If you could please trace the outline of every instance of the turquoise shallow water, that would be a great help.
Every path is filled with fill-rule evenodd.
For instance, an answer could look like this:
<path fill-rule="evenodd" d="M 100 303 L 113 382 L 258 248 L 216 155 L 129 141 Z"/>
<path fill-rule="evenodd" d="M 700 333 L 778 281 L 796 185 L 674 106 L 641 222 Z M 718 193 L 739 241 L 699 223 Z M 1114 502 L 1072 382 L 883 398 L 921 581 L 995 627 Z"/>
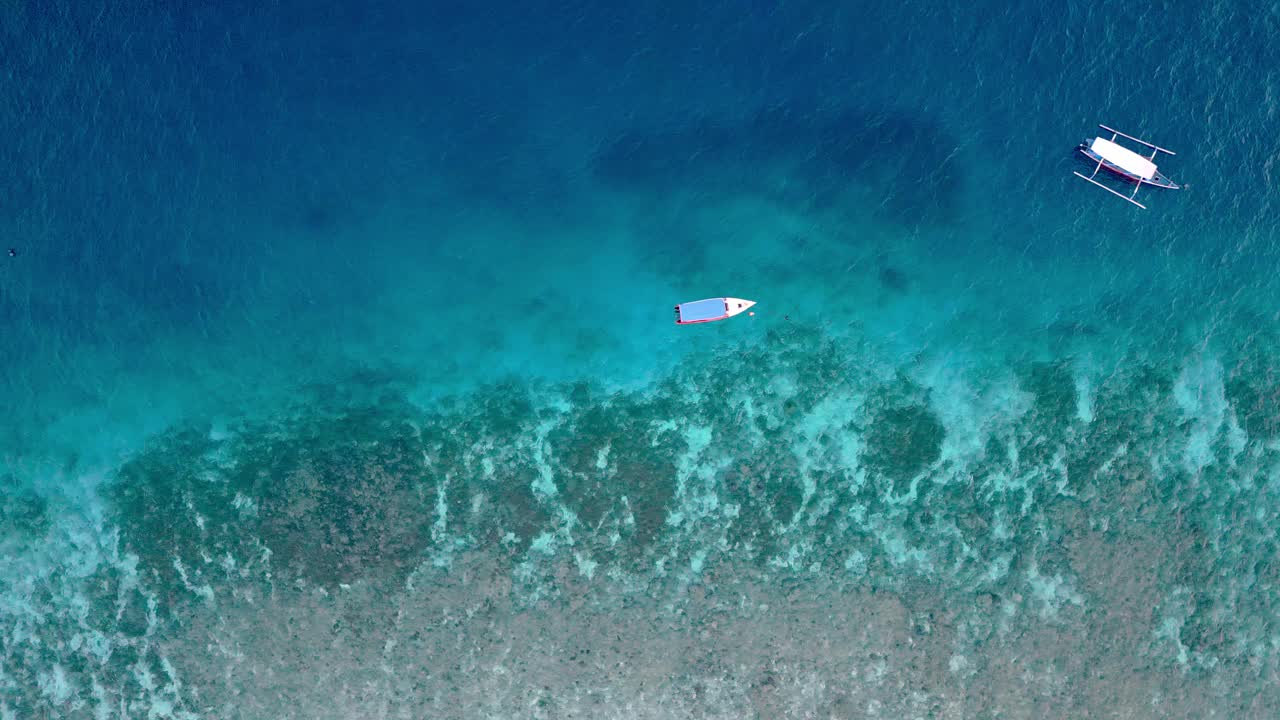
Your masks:
<path fill-rule="evenodd" d="M 1280 372 L 1273 187 L 1279 7 L 1261 3 L 1151 9 L 1116 3 L 1045 6 L 796 3 L 465 6 L 280 2 L 137 10 L 10 4 L 0 10 L 1 149 L 0 228 L 15 253 L 0 270 L 0 547 L 0 718 L 583 717 L 1276 717 Z M 1185 191 L 1146 194 L 1144 213 L 1072 177 L 1074 147 L 1102 121 L 1179 151 L 1160 165 Z M 757 299 L 756 317 L 692 327 L 671 324 L 671 304 L 721 294 Z"/>

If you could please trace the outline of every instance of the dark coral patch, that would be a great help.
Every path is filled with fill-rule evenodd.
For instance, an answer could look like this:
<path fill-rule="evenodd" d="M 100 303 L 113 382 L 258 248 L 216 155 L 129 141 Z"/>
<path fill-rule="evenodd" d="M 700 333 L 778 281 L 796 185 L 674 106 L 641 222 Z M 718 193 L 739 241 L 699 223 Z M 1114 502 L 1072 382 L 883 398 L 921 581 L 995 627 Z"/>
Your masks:
<path fill-rule="evenodd" d="M 541 418 L 527 387 L 515 382 L 505 382 L 479 390 L 468 398 L 454 400 L 422 420 L 421 434 L 430 474 L 437 480 L 444 495 L 447 518 L 446 526 L 451 532 L 472 535 L 479 539 L 502 539 L 493 533 L 513 533 L 521 546 L 527 545 L 548 523 L 550 514 L 533 489 L 540 475 L 528 444 Z"/>
<path fill-rule="evenodd" d="M 1020 379 L 1023 389 L 1032 394 L 1034 398 L 1034 407 L 1039 415 L 1055 425 L 1067 424 L 1075 415 L 1077 403 L 1077 392 L 1074 379 L 1068 361 L 1036 362 L 1022 372 Z"/>
<path fill-rule="evenodd" d="M 429 543 L 435 483 L 426 468 L 421 441 L 408 419 L 408 405 L 353 406 L 344 410 L 305 408 L 314 414 L 290 413 L 285 421 L 244 427 L 230 440 L 213 440 L 205 427 L 173 431 L 121 468 L 107 493 L 119 520 L 126 547 L 141 557 L 144 567 L 166 579 L 165 587 L 180 587 L 223 574 L 222 559 L 228 557 L 242 565 L 260 557 L 259 540 L 270 552 L 272 569 L 325 585 L 406 575 Z"/>
<path fill-rule="evenodd" d="M 382 575 L 403 577 L 416 565 L 430 540 L 432 495 L 422 451 L 411 426 L 403 422 L 378 420 L 381 411 L 367 408 L 342 418 L 304 426 L 284 440 L 252 448 L 245 469 L 257 468 L 251 493 L 260 503 L 256 532 L 272 551 L 277 564 L 326 586 Z"/>
<path fill-rule="evenodd" d="M 1235 410 L 1238 421 L 1251 439 L 1268 439 L 1280 435 L 1280 367 L 1246 369 L 1238 368 L 1230 372 L 1225 383 L 1225 394 Z"/>
<path fill-rule="evenodd" d="M 49 525 L 48 501 L 32 490 L 19 485 L 16 479 L 10 475 L 0 478 L 0 487 L 4 488 L 0 495 L 0 533 L 15 533 L 29 539 L 35 539 L 44 535 Z M 4 539 L 4 535 L 0 535 L 0 540 Z"/>
<path fill-rule="evenodd" d="M 871 471 L 890 480 L 893 494 L 900 495 L 909 491 L 912 480 L 939 459 L 945 430 L 941 422 L 927 406 L 916 404 L 895 404 L 880 409 L 874 413 L 868 424 L 863 459 Z"/>
<path fill-rule="evenodd" d="M 912 225 L 953 216 L 957 187 L 964 180 L 945 148 L 955 147 L 938 124 L 920 116 L 900 114 L 880 108 L 832 111 L 805 103 L 766 107 L 748 116 L 722 120 L 700 117 L 659 127 L 632 129 L 602 144 L 593 161 L 593 172 L 602 180 L 622 187 L 669 188 L 672 183 L 715 178 L 709 186 L 740 192 L 744 190 L 766 192 L 808 207 L 832 207 L 855 185 L 873 189 L 882 199 L 872 211 L 886 213 L 892 220 Z"/>
<path fill-rule="evenodd" d="M 622 521 L 627 513 L 634 524 L 634 544 L 646 546 L 661 530 L 675 494 L 678 456 L 688 445 L 674 429 L 660 429 L 658 424 L 671 409 L 666 403 L 635 395 L 618 395 L 605 404 L 577 406 L 548 436 L 556 474 L 556 482 L 567 503 L 590 530 L 609 520 Z"/>
<path fill-rule="evenodd" d="M 207 427 L 177 428 L 120 468 L 107 495 L 117 515 L 126 549 L 140 556 L 143 567 L 165 578 L 167 587 L 180 581 L 173 563 L 199 557 L 202 549 L 213 557 L 239 546 L 236 534 L 227 527 L 235 522 L 237 515 L 232 504 L 235 490 L 222 478 L 207 478 L 208 458 L 217 444 L 210 440 Z"/>

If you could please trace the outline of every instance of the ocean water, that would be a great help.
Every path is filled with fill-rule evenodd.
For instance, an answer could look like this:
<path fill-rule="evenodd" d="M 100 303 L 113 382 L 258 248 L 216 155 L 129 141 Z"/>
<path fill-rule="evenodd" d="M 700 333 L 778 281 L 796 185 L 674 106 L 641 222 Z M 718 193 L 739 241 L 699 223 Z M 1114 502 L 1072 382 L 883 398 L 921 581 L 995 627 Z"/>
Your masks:
<path fill-rule="evenodd" d="M 1280 716 L 1280 225 L 1275 164 L 1280 155 L 1280 3 L 1263 3 L 752 2 L 475 4 L 444 2 L 0 3 L 0 235 L 0 390 L 0 718 L 1271 718 Z M 1144 212 L 1078 180 L 1075 146 L 1102 122 L 1178 151 L 1159 164 L 1185 190 L 1140 192 Z M 758 300 L 755 316 L 684 328 L 672 324 L 672 304 L 721 294 Z"/>

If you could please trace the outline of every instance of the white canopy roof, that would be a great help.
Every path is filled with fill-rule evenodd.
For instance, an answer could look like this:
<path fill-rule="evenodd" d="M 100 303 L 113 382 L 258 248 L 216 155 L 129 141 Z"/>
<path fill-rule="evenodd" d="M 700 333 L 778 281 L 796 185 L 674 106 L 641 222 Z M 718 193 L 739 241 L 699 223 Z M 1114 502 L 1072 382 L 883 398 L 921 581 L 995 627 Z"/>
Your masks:
<path fill-rule="evenodd" d="M 1150 180 L 1156 174 L 1156 165 L 1148 159 L 1124 147 L 1104 138 L 1098 137 L 1093 142 L 1091 148 L 1098 155 L 1126 171 L 1144 179 Z"/>

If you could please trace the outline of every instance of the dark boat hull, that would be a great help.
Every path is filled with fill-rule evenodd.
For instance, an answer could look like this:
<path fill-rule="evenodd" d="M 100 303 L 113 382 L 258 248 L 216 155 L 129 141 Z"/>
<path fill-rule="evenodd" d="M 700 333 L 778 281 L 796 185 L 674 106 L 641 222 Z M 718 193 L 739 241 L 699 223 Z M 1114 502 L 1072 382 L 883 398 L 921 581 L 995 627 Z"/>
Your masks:
<path fill-rule="evenodd" d="M 1107 170 L 1114 175 L 1129 182 L 1167 189 L 1178 190 L 1179 186 L 1157 171 L 1154 177 L 1150 179 L 1141 178 L 1108 161 L 1097 154 L 1085 143 L 1078 148 L 1082 154 L 1095 164 L 1100 162 L 1102 168 Z"/>

